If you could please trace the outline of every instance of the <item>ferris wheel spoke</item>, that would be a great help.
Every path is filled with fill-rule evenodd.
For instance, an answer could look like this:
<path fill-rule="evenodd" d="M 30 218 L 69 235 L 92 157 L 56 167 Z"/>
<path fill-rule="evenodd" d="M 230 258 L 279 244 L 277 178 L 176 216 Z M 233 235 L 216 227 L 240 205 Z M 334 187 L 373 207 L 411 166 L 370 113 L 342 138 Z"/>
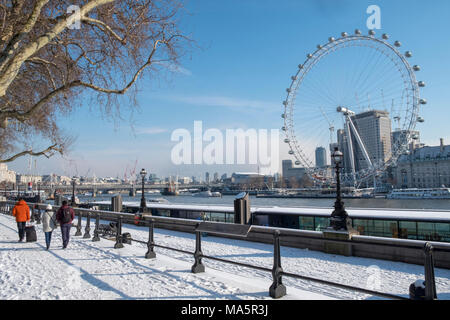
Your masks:
<path fill-rule="evenodd" d="M 291 84 L 285 104 L 285 120 L 287 141 L 297 163 L 306 168 L 309 175 L 321 176 L 328 182 L 331 178 L 321 169 L 315 168 L 315 149 L 320 146 L 328 148 L 330 143 L 337 141 L 337 131 L 345 128 L 347 119 L 337 106 L 348 108 L 354 112 L 367 110 L 387 110 L 392 126 L 410 129 L 415 127 L 419 106 L 419 92 L 413 69 L 406 61 L 408 54 L 402 55 L 394 46 L 400 47 L 398 43 L 390 45 L 383 34 L 383 40 L 359 34 L 333 40 L 315 51 L 298 70 Z M 343 179 L 351 183 L 357 178 L 356 185 L 364 183 L 377 171 L 394 161 L 400 154 L 402 147 L 407 141 L 399 138 L 392 146 L 392 151 L 387 150 L 388 160 L 370 157 L 374 167 L 368 167 L 362 163 L 356 172 L 347 172 Z M 355 126 L 353 132 L 360 131 Z M 365 161 L 358 156 L 357 161 Z M 342 131 L 346 135 L 352 132 Z"/>

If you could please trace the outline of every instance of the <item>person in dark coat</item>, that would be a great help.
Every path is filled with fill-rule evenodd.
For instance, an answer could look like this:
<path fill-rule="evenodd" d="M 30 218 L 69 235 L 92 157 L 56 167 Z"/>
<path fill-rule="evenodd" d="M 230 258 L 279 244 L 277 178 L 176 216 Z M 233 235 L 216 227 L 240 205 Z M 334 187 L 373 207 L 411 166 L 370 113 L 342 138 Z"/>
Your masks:
<path fill-rule="evenodd" d="M 75 216 L 74 210 L 70 207 L 69 208 L 68 203 L 65 199 L 62 203 L 62 205 L 58 211 L 56 215 L 57 222 L 60 224 L 61 228 L 62 237 L 63 243 L 63 248 L 64 250 L 67 246 L 69 242 L 70 238 L 70 232 L 72 225 L 72 221 L 74 220 Z"/>

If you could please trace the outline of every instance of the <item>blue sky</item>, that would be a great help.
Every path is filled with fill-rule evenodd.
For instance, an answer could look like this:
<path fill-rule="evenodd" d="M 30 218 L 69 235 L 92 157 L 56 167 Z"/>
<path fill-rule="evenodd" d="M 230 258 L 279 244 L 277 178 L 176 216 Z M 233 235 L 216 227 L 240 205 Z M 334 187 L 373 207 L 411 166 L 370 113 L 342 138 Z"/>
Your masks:
<path fill-rule="evenodd" d="M 185 3 L 188 14 L 183 17 L 183 27 L 201 48 L 193 48 L 182 61 L 182 68 L 158 82 L 146 81 L 139 84 L 139 108 L 132 113 L 125 107 L 122 113 L 124 120 L 118 124 L 101 117 L 95 106 L 80 108 L 61 121 L 62 126 L 77 138 L 66 160 L 57 155 L 51 159 L 38 158 L 31 171 L 35 173 L 84 174 L 89 170 L 99 176 L 122 176 L 127 166 L 133 166 L 136 159 L 138 169 L 142 167 L 159 175 L 203 176 L 206 171 L 230 174 L 234 171 L 255 171 L 257 166 L 196 165 L 175 167 L 170 160 L 170 152 L 175 143 L 170 140 L 171 133 L 179 127 L 193 131 L 194 120 L 202 120 L 204 128 L 216 128 L 223 130 L 236 128 L 277 129 L 283 125 L 280 116 L 290 78 L 296 71 L 297 65 L 303 62 L 307 53 L 315 50 L 317 44 L 326 43 L 329 36 L 338 37 L 343 30 L 352 33 L 357 28 L 367 35 L 366 21 L 369 16 L 366 12 L 368 5 L 378 5 L 381 9 L 381 30 L 376 30 L 378 38 L 382 33 L 389 33 L 391 42 L 399 39 L 403 45 L 402 50 L 411 50 L 414 56 L 409 63 L 422 66 L 418 79 L 428 83 L 420 94 L 429 101 L 419 114 L 427 120 L 417 128 L 421 131 L 422 141 L 428 144 L 437 145 L 441 136 L 450 144 L 448 107 L 450 99 L 450 61 L 450 18 L 450 0 L 435 0 L 431 2 L 398 0 L 393 1 L 333 0 L 272 1 L 260 0 L 230 0 L 226 1 L 192 0 Z M 9 164 L 10 168 L 22 172 L 29 172 L 27 158 Z M 288 158 L 283 146 L 281 158 Z"/>

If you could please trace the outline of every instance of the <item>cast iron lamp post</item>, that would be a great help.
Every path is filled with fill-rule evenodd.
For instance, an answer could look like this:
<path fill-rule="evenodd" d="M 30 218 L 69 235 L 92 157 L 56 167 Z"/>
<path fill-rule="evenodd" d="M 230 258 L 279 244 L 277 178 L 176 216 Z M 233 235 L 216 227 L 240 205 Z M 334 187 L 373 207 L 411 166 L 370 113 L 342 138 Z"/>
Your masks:
<path fill-rule="evenodd" d="M 335 147 L 334 151 L 331 156 L 333 163 L 334 161 L 336 172 L 336 200 L 334 206 L 334 210 L 331 215 L 330 222 L 330 227 L 335 230 L 348 231 L 351 227 L 350 220 L 344 206 L 344 204 L 341 198 L 340 177 L 340 165 L 343 160 L 343 153 L 339 151 L 337 147 Z"/>
<path fill-rule="evenodd" d="M 72 181 L 72 193 L 71 206 L 74 206 L 75 204 L 75 190 L 76 178 L 77 177 L 73 176 Z"/>
<path fill-rule="evenodd" d="M 140 171 L 140 175 L 142 179 L 142 193 L 141 197 L 140 212 L 143 214 L 146 208 L 146 202 L 144 194 L 144 180 L 147 173 L 145 169 L 144 168 Z"/>

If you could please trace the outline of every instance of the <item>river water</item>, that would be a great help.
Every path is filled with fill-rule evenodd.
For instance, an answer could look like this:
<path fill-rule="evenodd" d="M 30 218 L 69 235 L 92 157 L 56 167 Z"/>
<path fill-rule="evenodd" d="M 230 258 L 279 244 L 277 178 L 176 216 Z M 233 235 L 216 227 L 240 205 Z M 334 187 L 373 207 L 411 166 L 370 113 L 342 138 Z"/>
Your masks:
<path fill-rule="evenodd" d="M 395 208 L 402 209 L 421 209 L 444 210 L 450 210 L 450 199 L 422 200 L 400 200 L 377 198 L 364 199 L 343 199 L 346 208 L 382 208 L 391 209 Z M 258 198 L 254 196 L 250 196 L 250 206 L 257 206 L 301 207 L 328 207 L 332 208 L 334 204 L 334 199 L 316 199 L 294 198 Z M 192 195 L 166 196 L 147 194 L 144 197 L 148 200 L 158 198 L 163 198 L 173 204 L 210 205 L 220 205 L 233 206 L 234 196 L 229 195 L 221 197 L 202 198 L 200 197 L 192 197 Z M 95 198 L 78 195 L 79 199 L 83 202 L 104 201 L 110 201 L 113 195 L 100 195 Z M 131 197 L 122 194 L 122 201 L 129 201 L 140 202 L 141 196 Z"/>

